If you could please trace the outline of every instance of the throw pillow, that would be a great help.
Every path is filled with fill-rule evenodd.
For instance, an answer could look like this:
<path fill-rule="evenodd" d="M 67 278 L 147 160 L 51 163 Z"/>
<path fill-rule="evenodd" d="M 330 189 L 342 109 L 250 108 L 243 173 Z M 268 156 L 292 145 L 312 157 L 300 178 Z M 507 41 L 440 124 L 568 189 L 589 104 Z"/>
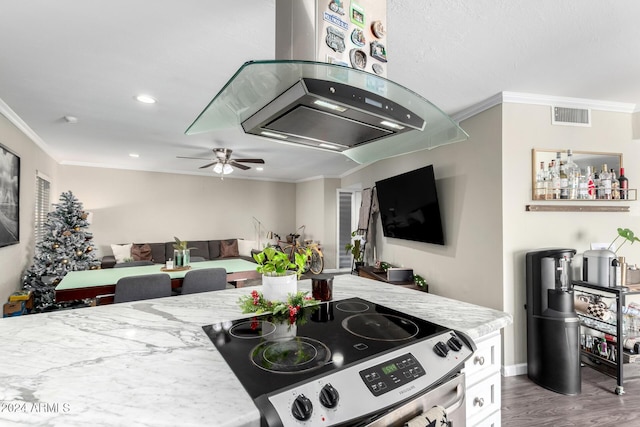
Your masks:
<path fill-rule="evenodd" d="M 131 248 L 131 255 L 134 261 L 152 261 L 152 253 L 151 248 L 149 244 L 134 244 Z"/>
<path fill-rule="evenodd" d="M 131 259 L 131 252 L 132 244 L 116 245 L 112 244 L 111 247 L 114 256 L 117 263 L 123 263 L 130 259 Z"/>
<path fill-rule="evenodd" d="M 234 240 L 230 242 L 223 240 L 220 243 L 220 257 L 222 258 L 231 257 L 235 257 L 239 256 L 238 247 L 238 241 Z"/>
<path fill-rule="evenodd" d="M 240 239 L 237 240 L 238 252 L 240 256 L 244 256 L 251 257 L 251 250 L 255 248 L 256 248 L 256 242 L 254 241 Z"/>

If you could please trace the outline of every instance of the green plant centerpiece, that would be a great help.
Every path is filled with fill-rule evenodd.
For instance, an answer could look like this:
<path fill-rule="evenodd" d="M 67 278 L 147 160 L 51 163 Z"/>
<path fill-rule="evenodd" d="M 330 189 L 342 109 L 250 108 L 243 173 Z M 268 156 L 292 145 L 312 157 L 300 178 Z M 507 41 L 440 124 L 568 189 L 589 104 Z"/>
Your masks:
<path fill-rule="evenodd" d="M 311 252 L 308 248 L 307 254 L 295 253 L 294 262 L 289 259 L 288 255 L 272 247 L 268 247 L 259 253 L 253 254 L 254 259 L 258 265 L 256 269 L 259 273 L 269 276 L 284 276 L 296 273 L 298 279 L 304 273 L 307 259 Z"/>
<path fill-rule="evenodd" d="M 188 247 L 188 242 L 180 240 L 179 238 L 174 236 L 175 243 L 173 244 L 174 252 L 174 267 L 185 267 L 189 265 L 190 261 L 190 249 L 197 249 L 194 247 Z"/>
<path fill-rule="evenodd" d="M 355 263 L 358 264 L 363 263 L 364 253 L 362 250 L 362 243 L 364 240 L 364 238 L 358 234 L 357 230 L 351 233 L 352 240 L 353 241 L 345 245 L 346 254 L 352 254 Z"/>
<path fill-rule="evenodd" d="M 288 255 L 272 247 L 267 247 L 262 252 L 252 255 L 257 264 L 256 270 L 262 274 L 263 298 L 268 301 L 275 301 L 286 302 L 293 295 L 297 295 L 297 280 L 305 271 L 307 260 L 311 253 L 310 249 L 303 251 L 294 253 L 293 260 L 289 259 Z"/>

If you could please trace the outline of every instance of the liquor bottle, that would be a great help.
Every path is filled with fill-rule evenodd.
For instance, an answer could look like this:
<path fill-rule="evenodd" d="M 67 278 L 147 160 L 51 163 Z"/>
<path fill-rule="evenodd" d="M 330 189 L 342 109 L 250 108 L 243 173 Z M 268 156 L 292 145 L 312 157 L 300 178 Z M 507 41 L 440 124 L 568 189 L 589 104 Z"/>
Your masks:
<path fill-rule="evenodd" d="M 590 170 L 588 169 L 586 173 L 580 173 L 578 181 L 578 193 L 577 198 L 581 200 L 589 199 L 589 182 L 593 186 L 593 182 L 591 181 L 588 173 Z"/>
<path fill-rule="evenodd" d="M 567 161 L 565 165 L 565 172 L 567 176 L 568 198 L 571 199 L 578 199 L 578 190 L 580 174 L 580 169 L 578 165 L 573 161 L 572 150 L 568 149 L 567 152 Z"/>
<path fill-rule="evenodd" d="M 620 169 L 620 175 L 618 178 L 620 189 L 620 198 L 623 199 L 627 199 L 628 197 L 628 180 L 624 174 L 624 169 L 622 166 Z"/>
<path fill-rule="evenodd" d="M 616 175 L 614 169 L 610 169 L 611 183 L 611 199 L 616 200 L 620 199 L 619 182 L 619 181 L 616 177 Z"/>
<path fill-rule="evenodd" d="M 607 168 L 607 164 L 603 164 L 601 173 L 600 174 L 600 185 L 603 190 L 601 196 L 602 194 L 602 199 L 611 200 L 611 177 Z"/>
<path fill-rule="evenodd" d="M 540 167 L 537 173 L 536 178 L 536 200 L 544 200 L 546 197 L 546 173 L 544 164 L 544 160 L 540 162 Z"/>
<path fill-rule="evenodd" d="M 602 188 L 601 187 L 600 179 L 598 170 L 594 167 L 593 170 L 593 180 L 595 188 L 594 199 L 600 199 L 603 192 Z"/>
<path fill-rule="evenodd" d="M 566 166 L 564 162 L 560 162 L 560 199 L 569 199 L 568 177 L 566 173 Z"/>
<path fill-rule="evenodd" d="M 552 161 L 552 168 L 549 172 L 551 177 L 553 199 L 560 199 L 560 190 L 561 186 L 560 177 L 560 172 L 559 168 L 560 164 L 560 154 L 558 151 L 557 155 L 557 159 Z"/>
<path fill-rule="evenodd" d="M 596 197 L 596 186 L 594 180 L 593 172 L 591 166 L 588 166 L 586 175 L 587 179 L 588 197 L 588 199 L 595 199 Z"/>

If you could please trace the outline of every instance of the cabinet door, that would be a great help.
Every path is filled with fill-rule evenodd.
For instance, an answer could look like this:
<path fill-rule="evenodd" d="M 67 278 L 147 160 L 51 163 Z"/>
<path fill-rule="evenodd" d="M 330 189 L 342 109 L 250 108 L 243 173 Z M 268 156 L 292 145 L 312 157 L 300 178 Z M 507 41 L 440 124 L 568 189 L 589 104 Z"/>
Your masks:
<path fill-rule="evenodd" d="M 465 364 L 464 370 L 466 378 L 466 417 L 468 426 L 499 426 L 501 415 L 501 372 L 501 337 L 499 331 L 475 340 L 477 349 L 472 356 Z"/>
<path fill-rule="evenodd" d="M 495 333 L 476 340 L 477 349 L 471 357 L 465 364 L 464 370 L 468 387 L 488 376 L 500 371 L 501 367 L 501 338 L 499 333 Z"/>
<path fill-rule="evenodd" d="M 501 376 L 498 371 L 491 376 L 483 380 L 468 388 L 466 394 L 466 410 L 467 424 L 471 426 L 484 425 L 492 425 L 493 421 L 485 424 L 484 421 L 496 415 L 500 419 L 501 399 Z"/>

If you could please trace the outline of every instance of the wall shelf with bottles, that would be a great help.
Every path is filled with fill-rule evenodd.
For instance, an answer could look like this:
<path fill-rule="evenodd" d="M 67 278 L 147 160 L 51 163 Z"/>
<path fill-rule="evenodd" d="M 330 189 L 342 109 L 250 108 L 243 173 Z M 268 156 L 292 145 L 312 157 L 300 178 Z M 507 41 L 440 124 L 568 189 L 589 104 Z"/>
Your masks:
<path fill-rule="evenodd" d="M 629 188 L 629 180 L 624 176 L 623 157 L 621 153 L 609 153 L 563 150 L 534 149 L 532 151 L 532 200 L 548 202 L 625 202 L 637 200 L 637 190 Z M 593 211 L 583 207 L 574 211 Z M 616 209 L 604 209 L 610 211 L 620 211 Z"/>
<path fill-rule="evenodd" d="M 531 205 L 526 205 L 524 210 L 532 212 L 630 212 L 630 206 L 589 206 L 580 204 L 568 205 L 537 205 L 533 204 Z"/>

